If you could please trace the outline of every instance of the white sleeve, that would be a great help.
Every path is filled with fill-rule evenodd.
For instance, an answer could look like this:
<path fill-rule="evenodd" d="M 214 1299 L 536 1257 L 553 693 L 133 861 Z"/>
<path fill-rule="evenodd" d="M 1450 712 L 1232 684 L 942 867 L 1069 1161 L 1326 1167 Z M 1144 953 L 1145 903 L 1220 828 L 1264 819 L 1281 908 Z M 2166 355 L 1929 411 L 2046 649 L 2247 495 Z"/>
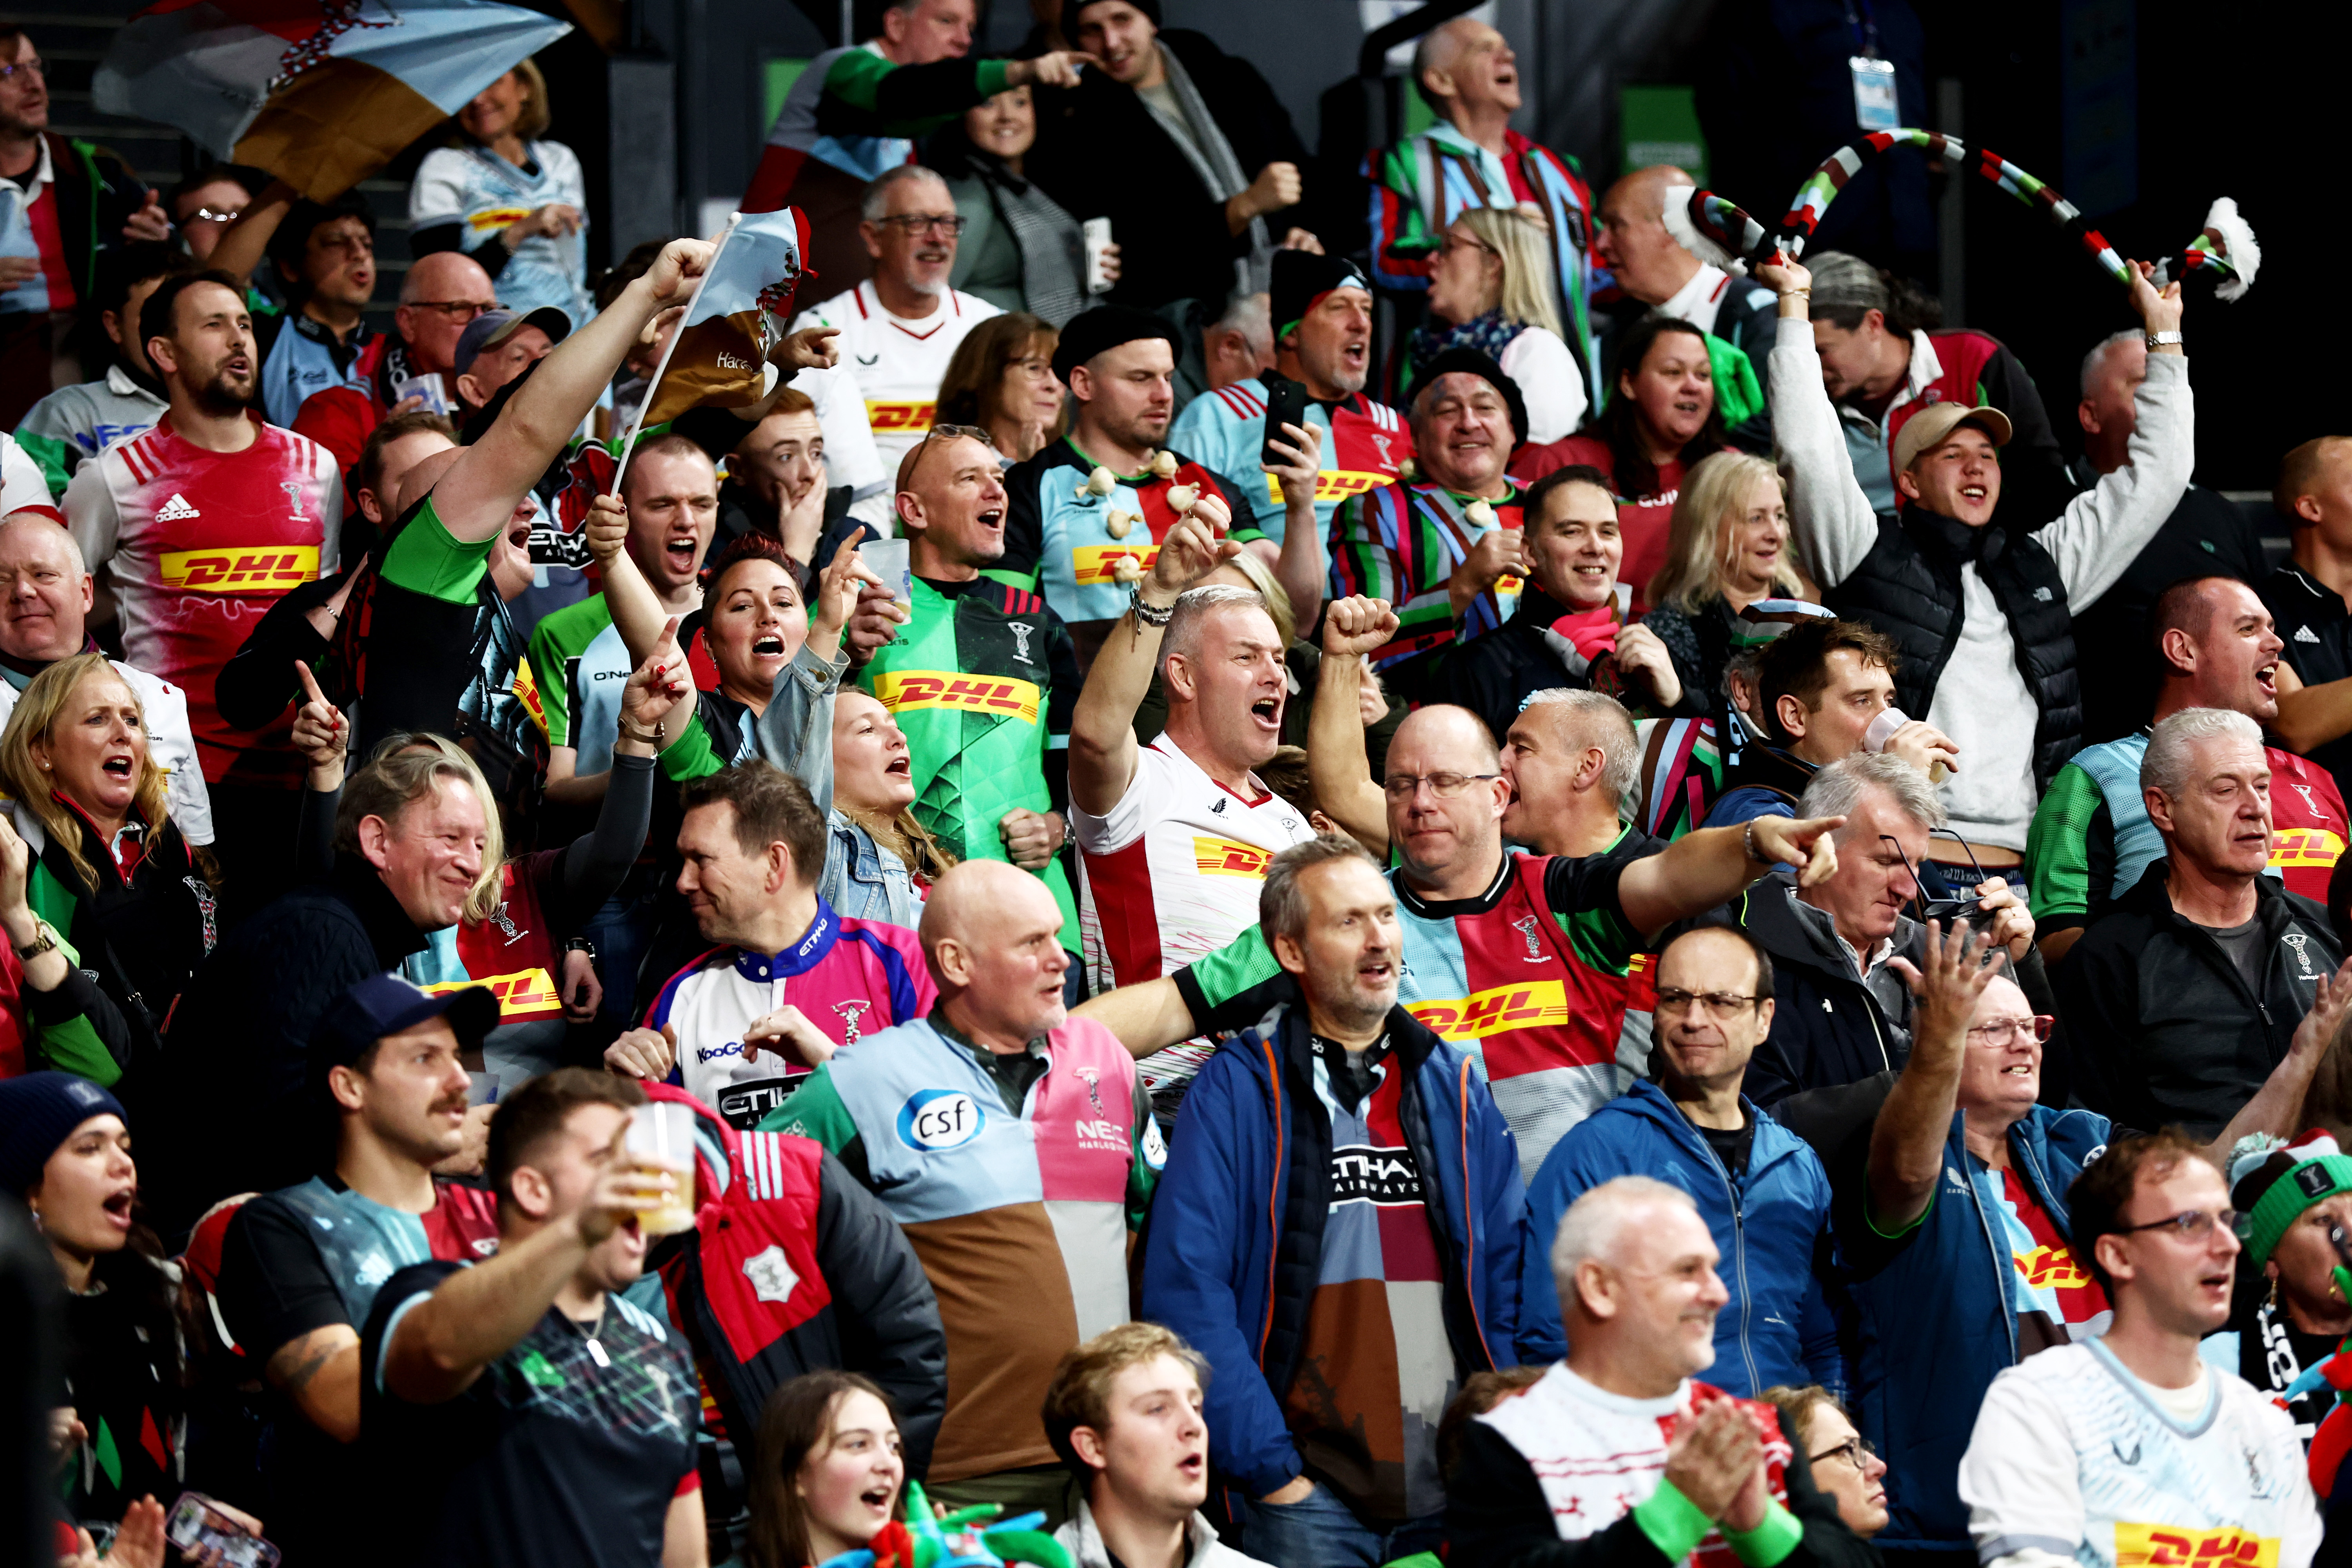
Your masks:
<path fill-rule="evenodd" d="M 2070 608 L 2077 613 L 2089 606 L 2121 577 L 2178 506 L 2192 475 L 2194 458 L 2193 403 L 2187 360 L 2183 355 L 2148 354 L 2147 374 L 2136 394 L 2137 426 L 2127 445 L 2128 461 L 2070 502 L 2059 518 L 2033 536 L 2054 562 L 2066 587 Z"/>
<path fill-rule="evenodd" d="M 341 477 L 331 453 L 322 447 L 317 450 L 316 458 L 322 499 L 322 533 L 320 558 L 320 575 L 323 577 L 332 574 L 340 565 L 340 531 L 344 513 L 344 500 Z"/>
<path fill-rule="evenodd" d="M 427 153 L 419 165 L 411 187 L 408 216 L 412 229 L 462 218 L 467 206 L 464 154 L 457 150 L 445 148 Z"/>
<path fill-rule="evenodd" d="M 1982 1403 L 1957 1475 L 1958 1495 L 1969 1510 L 1969 1527 L 1980 1563 L 1988 1567 L 2009 1561 L 2011 1568 L 2049 1568 L 2053 1562 L 2073 1564 L 2084 1533 L 2084 1509 L 2080 1494 L 2078 1460 L 2069 1435 L 2066 1415 L 2036 1381 L 2024 1377 L 2022 1365 L 1997 1374 Z"/>
<path fill-rule="evenodd" d="M 93 573 L 116 552 L 121 520 L 114 496 L 105 479 L 106 458 L 102 456 L 83 464 L 68 483 L 64 509 L 68 529 L 83 556 L 87 568 Z"/>
<path fill-rule="evenodd" d="M 822 370 L 801 370 L 792 384 L 813 399 L 824 438 L 827 486 L 850 485 L 856 501 L 883 496 L 885 515 L 889 514 L 888 498 L 895 487 L 895 474 L 886 474 L 865 412 L 865 400 L 851 371 L 845 365 Z M 795 331 L 804 325 L 827 324 L 804 316 L 794 323 Z"/>
<path fill-rule="evenodd" d="M 584 216 L 589 208 L 582 167 L 574 150 L 560 142 L 543 141 L 532 143 L 533 157 L 562 189 L 563 200 L 579 208 Z"/>
<path fill-rule="evenodd" d="M 136 668 L 118 665 L 142 701 L 152 757 L 168 771 L 167 801 L 169 813 L 189 845 L 208 846 L 215 839 L 208 793 L 191 730 L 184 693 L 178 688 Z"/>
<path fill-rule="evenodd" d="M 40 467 L 12 437 L 0 432 L 0 516 L 28 506 L 54 506 L 57 502 L 48 490 Z"/>
<path fill-rule="evenodd" d="M 2272 1473 L 2287 1475 L 2292 1494 L 2284 1505 L 2288 1516 L 2276 1568 L 2308 1568 L 2321 1544 L 2326 1529 L 2312 1485 L 2304 1447 L 2287 1414 L 2255 1395 L 2261 1402 L 2258 1415 L 2268 1430 Z"/>
<path fill-rule="evenodd" d="M 1565 342 L 1547 329 L 1530 327 L 1521 331 L 1504 350 L 1500 366 L 1517 384 L 1526 404 L 1528 427 L 1525 439 L 1530 443 L 1549 443 L 1572 433 L 1582 421 L 1588 404 L 1582 378 Z"/>
<path fill-rule="evenodd" d="M 1782 318 L 1769 359 L 1769 395 L 1776 443 L 1789 468 L 1791 525 L 1800 550 L 1822 588 L 1832 587 L 1852 574 L 1878 539 L 1878 520 L 1853 474 L 1842 427 L 1825 390 L 1811 321 Z"/>
<path fill-rule="evenodd" d="M 1168 792 L 1155 752 L 1149 746 L 1140 748 L 1135 770 L 1124 793 L 1108 813 L 1096 816 L 1072 800 L 1067 814 L 1071 833 L 1083 853 L 1109 854 L 1136 843 L 1148 826 L 1147 804 L 1156 798 L 1165 798 Z"/>

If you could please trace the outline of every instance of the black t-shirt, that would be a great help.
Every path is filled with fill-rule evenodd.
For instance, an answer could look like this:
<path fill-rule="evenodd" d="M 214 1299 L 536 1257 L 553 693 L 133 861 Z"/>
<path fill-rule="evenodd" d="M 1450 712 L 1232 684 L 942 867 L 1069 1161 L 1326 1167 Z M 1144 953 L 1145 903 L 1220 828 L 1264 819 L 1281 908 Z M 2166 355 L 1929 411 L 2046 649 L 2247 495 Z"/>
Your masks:
<path fill-rule="evenodd" d="M 347 1537 L 363 1563 L 499 1564 L 499 1568 L 646 1568 L 659 1562 L 670 1501 L 699 1483 L 695 1461 L 698 1389 L 686 1348 L 655 1318 L 613 1295 L 593 1330 L 551 1308 L 535 1329 L 456 1398 L 435 1405 L 408 1405 L 378 1384 L 383 1348 L 402 1315 L 463 1265 L 437 1260 L 400 1270 L 379 1291 L 362 1335 L 362 1451 L 373 1477 L 372 1495 L 394 1503 L 379 1520 Z"/>
<path fill-rule="evenodd" d="M 1695 1128 L 1709 1145 L 1726 1170 L 1736 1179 L 1743 1174 L 1748 1164 L 1755 1131 L 1754 1116 L 1745 1116 L 1740 1126 L 1733 1129 L 1721 1129 L 1694 1124 Z"/>

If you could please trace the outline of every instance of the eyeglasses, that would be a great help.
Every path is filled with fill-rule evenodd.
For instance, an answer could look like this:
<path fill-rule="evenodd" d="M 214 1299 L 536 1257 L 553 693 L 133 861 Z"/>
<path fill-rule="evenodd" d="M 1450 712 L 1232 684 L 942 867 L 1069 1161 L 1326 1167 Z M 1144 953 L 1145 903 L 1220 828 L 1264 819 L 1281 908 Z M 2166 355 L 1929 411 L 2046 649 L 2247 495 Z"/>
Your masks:
<path fill-rule="evenodd" d="M 2252 1216 L 2240 1211 L 2225 1208 L 2218 1211 L 2188 1211 L 2141 1225 L 2116 1227 L 2112 1234 L 2126 1235 L 2149 1231 L 2165 1231 L 2184 1241 L 2196 1242 L 2205 1239 L 2218 1224 L 2242 1237 L 2242 1225 L 2250 1225 Z"/>
<path fill-rule="evenodd" d="M 1447 252 L 1466 248 L 1478 250 L 1489 256 L 1499 256 L 1500 252 L 1494 247 L 1471 236 L 1447 233 L 1440 247 L 1441 251 Z"/>
<path fill-rule="evenodd" d="M 896 215 L 877 220 L 881 226 L 897 226 L 911 237 L 940 234 L 960 236 L 966 226 L 969 220 L 962 215 Z"/>
<path fill-rule="evenodd" d="M 1843 1444 L 1809 1457 L 1809 1462 L 1817 1464 L 1825 1460 L 1837 1459 L 1849 1463 L 1858 1471 L 1866 1472 L 1869 1459 L 1875 1455 L 1874 1447 L 1857 1434 Z"/>
<path fill-rule="evenodd" d="M 1965 1032 L 1970 1044 L 1990 1047 L 2001 1047 L 2013 1037 L 2029 1037 L 2038 1043 L 2047 1043 L 2053 1031 L 2055 1017 L 2046 1015 L 2036 1015 L 2030 1017 L 1993 1020 L 1969 1028 Z"/>
<path fill-rule="evenodd" d="M 495 304 L 472 301 L 455 300 L 435 301 L 419 300 L 404 302 L 412 310 L 438 311 L 454 322 L 468 323 L 479 316 L 498 308 Z"/>
<path fill-rule="evenodd" d="M 243 216 L 243 209 L 235 209 L 225 211 L 216 211 L 206 205 L 200 205 L 184 222 L 208 221 L 231 224 Z"/>
<path fill-rule="evenodd" d="M 1402 802 L 1413 798 L 1424 783 L 1438 799 L 1458 798 L 1474 782 L 1492 781 L 1500 777 L 1499 773 L 1470 774 L 1450 772 L 1438 772 L 1427 775 L 1392 774 L 1388 776 L 1383 786 L 1385 795 L 1390 800 Z"/>
<path fill-rule="evenodd" d="M 1695 1004 L 1703 1005 L 1709 1013 L 1719 1016 L 1733 1016 L 1756 1004 L 1760 999 L 1754 995 L 1717 992 L 1696 993 L 1676 989 L 1661 989 L 1655 993 L 1654 1014 L 1661 1016 L 1677 1016 L 1688 1012 Z"/>
<path fill-rule="evenodd" d="M 45 76 L 45 63 L 36 58 L 0 66 L 0 81 L 11 80 L 22 72 L 30 72 L 37 76 Z"/>
<path fill-rule="evenodd" d="M 906 480 L 901 489 L 911 489 L 914 479 L 919 471 L 928 446 L 937 437 L 976 439 L 982 442 L 992 451 L 997 448 L 992 433 L 979 427 L 961 424 L 935 423 L 926 433 L 916 449 L 914 459 L 906 471 Z"/>

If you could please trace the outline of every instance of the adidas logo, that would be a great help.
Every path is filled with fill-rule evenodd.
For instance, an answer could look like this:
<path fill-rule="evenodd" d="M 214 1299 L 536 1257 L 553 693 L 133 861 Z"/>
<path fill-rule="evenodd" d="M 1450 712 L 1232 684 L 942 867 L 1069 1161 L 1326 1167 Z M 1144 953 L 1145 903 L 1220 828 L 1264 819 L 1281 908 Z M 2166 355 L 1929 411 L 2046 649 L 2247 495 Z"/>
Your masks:
<path fill-rule="evenodd" d="M 167 502 L 154 513 L 157 521 L 174 521 L 198 519 L 202 515 L 199 510 L 188 502 L 181 494 L 174 492 Z"/>
<path fill-rule="evenodd" d="M 2301 643 L 2319 644 L 2321 640 L 2307 625 L 2298 626 L 2294 633 L 2293 640 Z"/>

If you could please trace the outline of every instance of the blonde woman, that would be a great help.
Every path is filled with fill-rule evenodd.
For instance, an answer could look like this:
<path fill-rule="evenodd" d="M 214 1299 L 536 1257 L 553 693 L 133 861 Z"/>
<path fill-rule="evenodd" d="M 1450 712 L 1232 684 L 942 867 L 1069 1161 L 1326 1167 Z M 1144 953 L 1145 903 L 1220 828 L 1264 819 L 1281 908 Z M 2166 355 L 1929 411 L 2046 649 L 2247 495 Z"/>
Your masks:
<path fill-rule="evenodd" d="M 411 188 L 409 210 L 412 255 L 459 249 L 478 261 L 493 279 L 501 306 L 520 314 L 547 306 L 562 311 L 575 329 L 594 313 L 586 286 L 584 237 L 587 204 L 580 160 L 566 144 L 543 139 L 551 122 L 547 83 L 538 66 L 528 58 L 482 89 L 456 117 L 459 138 L 423 158 Z"/>
<path fill-rule="evenodd" d="M 32 679 L 0 733 L 0 784 L 12 798 L 8 823 L 0 823 L 0 925 L 21 963 L 22 1058 L 10 1071 L 52 1066 L 110 1086 L 155 1046 L 158 1027 L 218 934 L 217 906 L 210 858 L 189 847 L 166 810 L 167 779 L 151 752 L 140 699 L 103 655 L 90 652 L 58 661 Z"/>
<path fill-rule="evenodd" d="M 1446 230 L 1430 263 L 1429 319 L 1411 338 L 1399 385 L 1412 384 L 1413 369 L 1450 348 L 1467 347 L 1487 353 L 1519 385 L 1528 411 L 1527 442 L 1539 444 L 1558 440 L 1575 430 L 1586 416 L 1588 402 L 1582 374 L 1564 341 L 1544 224 L 1531 208 L 1474 207 L 1465 209 Z"/>
<path fill-rule="evenodd" d="M 1725 449 L 1691 466 L 1673 507 L 1664 562 L 1647 583 L 1644 599 L 1654 607 L 1641 620 L 1664 642 L 1685 689 L 1708 701 L 1720 691 L 1724 668 L 1731 655 L 1739 611 L 1765 597 L 1811 599 L 1815 592 L 1803 577 L 1795 558 L 1783 480 L 1777 468 L 1766 458 Z"/>

